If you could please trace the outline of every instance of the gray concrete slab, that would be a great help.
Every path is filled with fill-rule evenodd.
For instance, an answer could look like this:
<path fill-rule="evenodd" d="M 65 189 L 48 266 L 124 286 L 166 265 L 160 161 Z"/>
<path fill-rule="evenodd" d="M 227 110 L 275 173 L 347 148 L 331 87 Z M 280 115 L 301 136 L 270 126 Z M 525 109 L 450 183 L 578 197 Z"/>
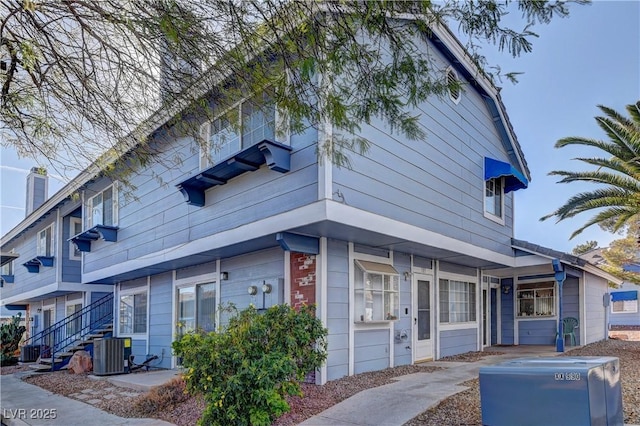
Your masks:
<path fill-rule="evenodd" d="M 113 426 L 170 426 L 173 424 L 161 420 L 153 419 L 142 419 L 122 418 L 101 410 L 88 404 L 58 395 L 22 381 L 19 374 L 0 375 L 0 412 L 3 424 L 10 426 L 38 425 L 49 426 L 59 425 L 70 426 L 106 425 Z"/>
<path fill-rule="evenodd" d="M 153 370 L 151 371 L 141 371 L 129 374 L 116 375 L 112 376 L 107 376 L 107 380 L 115 385 L 141 391 L 149 391 L 154 387 L 164 384 L 182 374 L 177 370 Z"/>

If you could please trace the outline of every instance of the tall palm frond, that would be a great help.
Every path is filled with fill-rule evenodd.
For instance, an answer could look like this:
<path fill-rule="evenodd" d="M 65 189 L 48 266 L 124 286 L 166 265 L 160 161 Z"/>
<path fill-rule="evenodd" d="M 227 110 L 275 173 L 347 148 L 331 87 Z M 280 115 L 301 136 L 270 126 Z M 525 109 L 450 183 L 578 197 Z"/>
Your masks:
<path fill-rule="evenodd" d="M 607 153 L 611 157 L 575 158 L 579 161 L 598 168 L 593 171 L 572 172 L 555 170 L 548 174 L 563 177 L 558 183 L 587 182 L 604 186 L 588 192 L 584 192 L 571 197 L 567 202 L 553 212 L 539 219 L 544 220 L 554 217 L 559 221 L 571 218 L 581 213 L 592 211 L 597 212 L 569 237 L 573 238 L 592 225 L 613 223 L 613 230 L 616 231 L 640 219 L 640 101 L 626 107 L 629 118 L 610 108 L 600 105 L 598 106 L 605 116 L 594 117 L 601 129 L 605 132 L 609 139 L 603 140 L 579 137 L 569 137 L 560 139 L 554 147 L 558 148 L 573 145 L 597 148 Z"/>

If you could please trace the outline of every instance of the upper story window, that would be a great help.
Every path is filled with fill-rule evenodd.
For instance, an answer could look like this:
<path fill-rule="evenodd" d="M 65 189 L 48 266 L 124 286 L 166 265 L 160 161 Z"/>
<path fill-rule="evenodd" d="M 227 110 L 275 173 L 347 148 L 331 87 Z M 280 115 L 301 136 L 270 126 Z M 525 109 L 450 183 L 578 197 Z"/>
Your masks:
<path fill-rule="evenodd" d="M 517 290 L 517 317 L 546 316 L 551 316 L 555 314 L 555 284 L 551 282 L 543 283 L 519 284 Z"/>
<path fill-rule="evenodd" d="M 118 220 L 118 187 L 116 183 L 115 183 L 104 190 L 87 199 L 86 220 L 86 229 L 89 229 L 97 225 L 117 226 Z"/>
<path fill-rule="evenodd" d="M 38 232 L 37 239 L 37 256 L 41 256 L 50 257 L 54 256 L 54 249 L 53 228 L 53 224 Z"/>
<path fill-rule="evenodd" d="M 455 323 L 472 322 L 476 321 L 476 283 L 450 279 L 439 279 L 440 323 Z"/>
<path fill-rule="evenodd" d="M 12 260 L 5 264 L 0 267 L 0 275 L 7 276 L 13 276 L 14 274 L 14 261 Z"/>
<path fill-rule="evenodd" d="M 449 67 L 446 71 L 446 78 L 448 86 L 448 91 L 450 99 L 456 104 L 460 103 L 461 97 L 461 82 L 456 72 L 453 68 Z"/>
<path fill-rule="evenodd" d="M 215 164 L 237 152 L 257 144 L 266 139 L 275 141 L 277 132 L 281 127 L 278 123 L 281 117 L 272 99 L 266 94 L 262 93 L 239 103 L 213 120 L 203 124 L 200 130 L 201 137 L 205 142 L 204 147 L 201 151 L 201 169 Z"/>
<path fill-rule="evenodd" d="M 75 217 L 70 217 L 69 239 L 76 235 L 80 234 L 82 231 L 82 222 L 81 218 Z M 81 260 L 81 252 L 76 245 L 71 241 L 69 241 L 69 258 L 72 260 Z"/>
<path fill-rule="evenodd" d="M 502 221 L 504 218 L 503 214 L 504 206 L 503 202 L 504 198 L 504 190 L 503 179 L 502 177 L 485 180 L 484 205 L 485 216 L 495 220 Z"/>

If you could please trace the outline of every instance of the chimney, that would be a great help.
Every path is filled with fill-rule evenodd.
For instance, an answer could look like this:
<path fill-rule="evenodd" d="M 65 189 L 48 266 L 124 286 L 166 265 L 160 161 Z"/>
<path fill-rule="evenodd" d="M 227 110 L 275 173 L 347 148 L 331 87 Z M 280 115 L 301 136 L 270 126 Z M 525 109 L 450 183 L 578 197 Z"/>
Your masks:
<path fill-rule="evenodd" d="M 26 186 L 26 200 L 25 217 L 30 215 L 35 210 L 41 206 L 46 200 L 48 196 L 48 177 L 46 169 L 41 167 L 32 167 L 27 179 Z"/>

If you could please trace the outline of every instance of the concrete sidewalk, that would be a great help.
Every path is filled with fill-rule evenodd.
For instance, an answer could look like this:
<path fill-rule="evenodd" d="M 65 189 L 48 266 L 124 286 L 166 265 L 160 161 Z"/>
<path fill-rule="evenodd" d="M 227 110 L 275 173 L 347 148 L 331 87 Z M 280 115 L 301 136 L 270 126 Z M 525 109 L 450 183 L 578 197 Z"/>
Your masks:
<path fill-rule="evenodd" d="M 114 426 L 126 425 L 171 426 L 172 424 L 161 420 L 149 419 L 122 418 L 101 410 L 89 404 L 59 395 L 53 393 L 20 380 L 21 373 L 0 376 L 0 396 L 2 424 L 8 426 L 41 425 L 52 426 L 56 425 L 73 426 L 105 425 Z"/>
<path fill-rule="evenodd" d="M 444 362 L 438 361 L 421 364 L 427 366 L 444 367 L 443 369 L 429 373 L 417 373 L 399 377 L 393 383 L 363 391 L 347 399 L 300 424 L 306 426 L 372 425 L 371 426 L 401 425 L 452 395 L 467 389 L 459 384 L 468 380 L 477 378 L 481 367 L 496 364 L 510 359 L 533 356 L 555 356 L 559 353 L 550 350 L 546 351 L 535 350 L 530 352 L 522 350 L 506 352 L 505 354 L 488 356 L 476 362 Z"/>

